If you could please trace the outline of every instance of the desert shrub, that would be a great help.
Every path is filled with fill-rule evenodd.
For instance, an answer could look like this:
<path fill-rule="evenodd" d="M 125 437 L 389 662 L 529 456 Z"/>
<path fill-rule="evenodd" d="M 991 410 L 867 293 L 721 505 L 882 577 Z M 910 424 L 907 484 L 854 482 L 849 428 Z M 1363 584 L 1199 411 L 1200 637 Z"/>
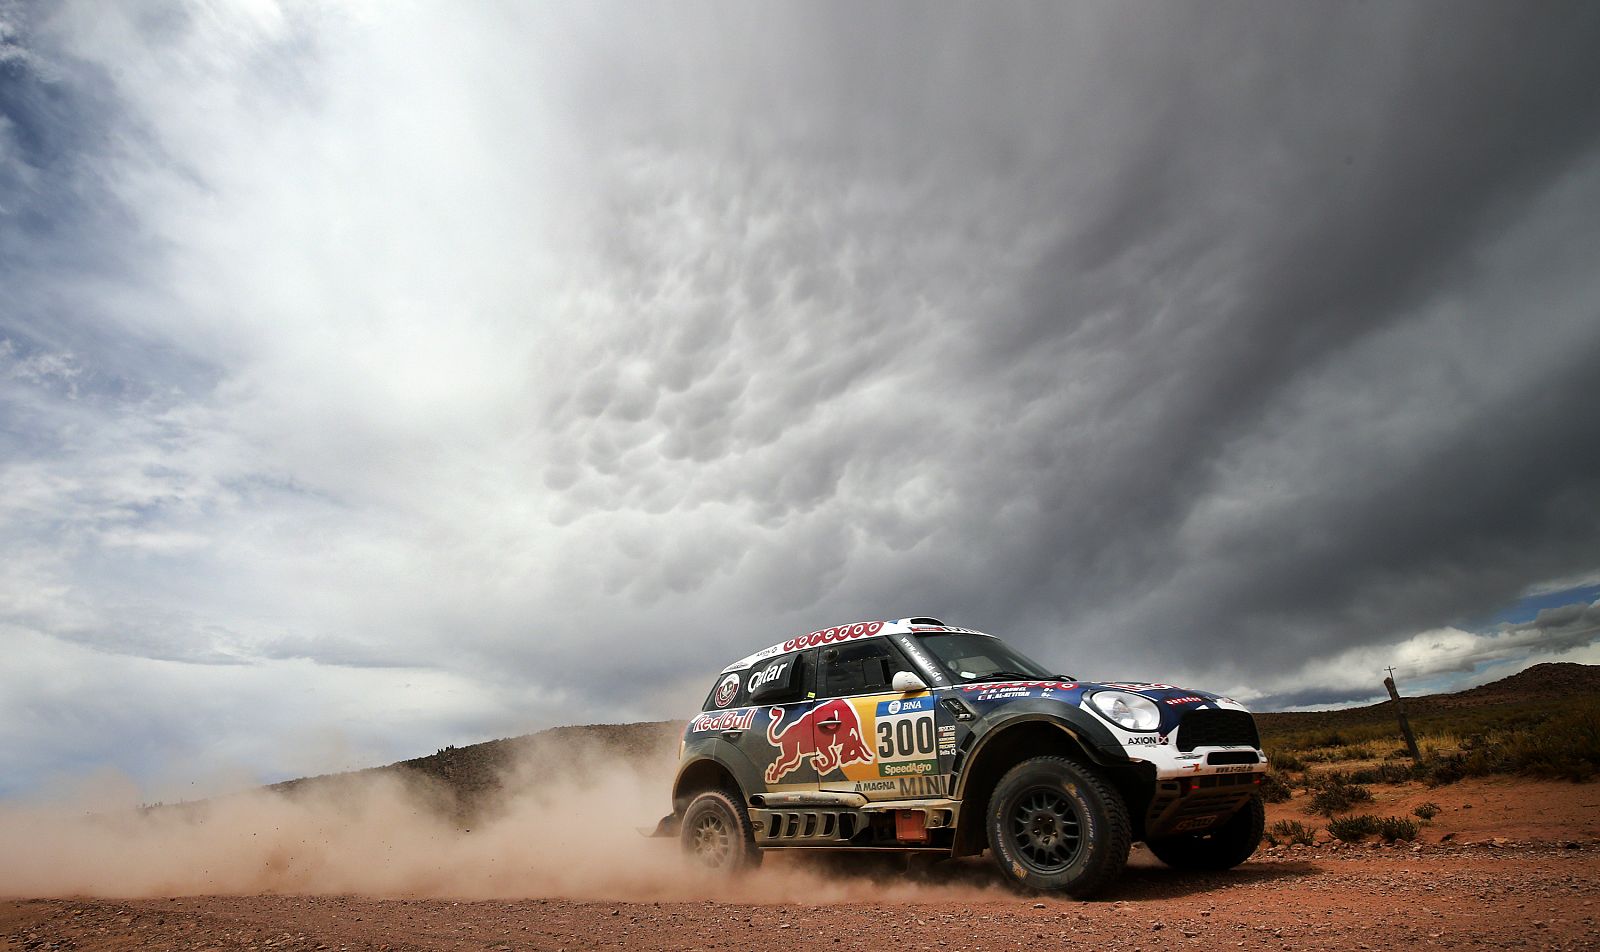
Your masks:
<path fill-rule="evenodd" d="M 1374 767 L 1364 768 L 1348 773 L 1349 782 L 1360 784 L 1374 784 L 1379 783 L 1396 784 L 1406 782 L 1416 778 L 1415 768 L 1410 763 L 1384 762 Z"/>
<path fill-rule="evenodd" d="M 1315 831 L 1298 821 L 1286 820 L 1278 820 L 1267 831 L 1267 839 L 1273 845 L 1290 844 L 1313 845 L 1315 835 Z"/>
<path fill-rule="evenodd" d="M 1327 826 L 1328 831 L 1336 838 L 1345 842 L 1356 842 L 1369 835 L 1378 831 L 1377 819 L 1369 815 L 1352 815 L 1332 819 Z"/>
<path fill-rule="evenodd" d="M 1583 782 L 1593 778 L 1600 770 L 1600 703 L 1588 702 L 1556 715 L 1538 730 L 1516 733 L 1503 744 L 1503 758 L 1510 769 L 1526 775 Z"/>
<path fill-rule="evenodd" d="M 1310 812 L 1328 816 L 1349 811 L 1356 803 L 1372 801 L 1372 795 L 1366 787 L 1351 783 L 1343 773 L 1333 773 L 1321 778 L 1321 786 L 1313 793 L 1308 806 Z"/>
<path fill-rule="evenodd" d="M 1268 751 L 1268 759 L 1276 770 L 1288 772 L 1304 772 L 1307 767 L 1306 761 L 1294 753 L 1287 751 Z"/>
<path fill-rule="evenodd" d="M 1394 784 L 1407 782 L 1414 779 L 1416 775 L 1414 763 L 1402 761 L 1400 762 L 1386 762 L 1381 764 L 1376 768 L 1381 782 Z"/>
<path fill-rule="evenodd" d="M 1303 753 L 1304 760 L 1312 763 L 1335 762 L 1354 760 L 1372 760 L 1376 755 L 1372 747 L 1364 745 L 1339 745 L 1330 747 L 1319 747 L 1308 750 Z"/>
<path fill-rule="evenodd" d="M 1436 757 L 1423 763 L 1421 773 L 1422 777 L 1430 786 L 1439 786 L 1456 782 L 1468 776 L 1465 766 L 1465 756 L 1458 754 Z"/>
<path fill-rule="evenodd" d="M 1260 786 L 1260 794 L 1265 802 L 1274 803 L 1287 802 L 1291 797 L 1291 788 L 1276 771 L 1269 769 Z"/>
<path fill-rule="evenodd" d="M 1432 819 L 1440 813 L 1442 808 L 1437 804 L 1430 801 L 1418 805 L 1412 810 L 1413 814 L 1424 821 L 1428 821 Z"/>
<path fill-rule="evenodd" d="M 1402 817 L 1390 816 L 1375 820 L 1375 832 L 1387 842 L 1402 840 L 1410 841 L 1415 839 L 1419 831 L 1419 826 L 1416 821 Z"/>

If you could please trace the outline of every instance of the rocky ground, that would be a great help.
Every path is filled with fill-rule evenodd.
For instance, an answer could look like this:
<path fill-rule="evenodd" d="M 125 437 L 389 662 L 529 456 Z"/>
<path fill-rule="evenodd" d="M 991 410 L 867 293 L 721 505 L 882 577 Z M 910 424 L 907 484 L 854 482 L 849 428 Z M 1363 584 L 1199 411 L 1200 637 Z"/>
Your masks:
<path fill-rule="evenodd" d="M 1302 847 L 1266 854 L 1229 874 L 1175 874 L 1138 849 L 1122 884 L 1102 898 L 1088 902 L 1021 896 L 998 887 L 987 863 L 967 861 L 936 867 L 916 891 L 885 900 L 880 880 L 857 875 L 860 900 L 828 903 L 634 902 L 533 898 L 505 901 L 289 896 L 195 896 L 141 900 L 65 899 L 0 901 L 0 950 L 260 949 L 315 950 L 842 949 L 898 948 L 950 952 L 1028 948 L 1352 950 L 1400 947 L 1590 949 L 1600 944 L 1600 842 L 1570 845 L 1366 847 L 1338 851 Z M 785 863 L 774 862 L 758 876 L 783 876 Z"/>

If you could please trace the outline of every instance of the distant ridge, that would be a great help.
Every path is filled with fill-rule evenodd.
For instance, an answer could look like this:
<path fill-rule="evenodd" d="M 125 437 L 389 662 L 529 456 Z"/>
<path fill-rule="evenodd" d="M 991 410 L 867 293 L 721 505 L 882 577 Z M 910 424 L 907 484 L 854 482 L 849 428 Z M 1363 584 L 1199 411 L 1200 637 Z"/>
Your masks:
<path fill-rule="evenodd" d="M 1566 662 L 1536 664 L 1516 674 L 1476 687 L 1453 693 L 1404 697 L 1407 713 L 1413 720 L 1430 715 L 1462 710 L 1502 706 L 1525 705 L 1543 698 L 1571 699 L 1600 696 L 1600 666 Z M 1392 702 L 1387 700 L 1363 707 L 1315 712 L 1268 712 L 1255 715 L 1263 734 L 1313 729 L 1329 729 L 1381 722 L 1394 723 L 1395 715 Z"/>
<path fill-rule="evenodd" d="M 337 783 L 342 779 L 358 775 L 389 774 L 433 783 L 447 801 L 442 807 L 467 823 L 494 809 L 504 794 L 517 792 L 517 788 L 533 780 L 543 783 L 564 778 L 581 781 L 602 768 L 620 761 L 638 763 L 654 758 L 670 757 L 684 729 L 684 720 L 619 724 L 562 726 L 531 734 L 487 741 L 460 747 L 449 746 L 429 755 L 362 770 L 290 780 L 270 785 L 268 789 L 293 795 Z"/>
<path fill-rule="evenodd" d="M 1417 699 L 1443 708 L 1480 706 L 1528 699 L 1535 692 L 1548 695 L 1558 695 L 1600 693 L 1600 665 L 1590 665 L 1568 662 L 1548 662 L 1534 665 L 1518 673 L 1481 686 L 1449 694 L 1435 695 Z"/>

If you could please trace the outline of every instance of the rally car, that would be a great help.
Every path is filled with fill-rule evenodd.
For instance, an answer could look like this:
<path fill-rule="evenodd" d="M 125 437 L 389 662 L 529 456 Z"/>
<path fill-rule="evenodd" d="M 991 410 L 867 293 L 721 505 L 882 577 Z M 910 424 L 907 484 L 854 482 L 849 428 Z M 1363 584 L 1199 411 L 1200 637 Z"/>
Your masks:
<path fill-rule="evenodd" d="M 657 835 L 677 836 L 694 862 L 729 874 L 755 866 L 769 849 L 872 849 L 954 857 L 990 851 L 1003 874 L 1023 887 L 1088 896 L 1119 876 L 1134 841 L 1143 841 L 1157 857 L 1176 868 L 1220 870 L 1239 865 L 1253 853 L 1263 834 L 1264 812 L 1258 789 L 1267 768 L 1254 719 L 1243 706 L 1222 696 L 1155 683 L 1087 682 L 1053 673 L 991 635 L 923 617 L 837 626 L 794 637 L 730 664 L 715 678 L 699 713 L 686 726 L 672 796 L 673 812 L 658 823 Z"/>

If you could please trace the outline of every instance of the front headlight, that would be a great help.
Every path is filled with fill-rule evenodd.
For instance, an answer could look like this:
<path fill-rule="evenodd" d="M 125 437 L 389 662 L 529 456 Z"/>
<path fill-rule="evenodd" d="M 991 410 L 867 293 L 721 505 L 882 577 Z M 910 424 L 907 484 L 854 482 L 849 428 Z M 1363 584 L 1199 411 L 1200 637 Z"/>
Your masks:
<path fill-rule="evenodd" d="M 1091 698 L 1093 705 L 1108 719 L 1126 729 L 1134 731 L 1149 731 L 1157 729 L 1160 722 L 1160 711 L 1156 704 L 1147 698 L 1138 695 L 1120 691 L 1101 691 L 1093 694 Z"/>

